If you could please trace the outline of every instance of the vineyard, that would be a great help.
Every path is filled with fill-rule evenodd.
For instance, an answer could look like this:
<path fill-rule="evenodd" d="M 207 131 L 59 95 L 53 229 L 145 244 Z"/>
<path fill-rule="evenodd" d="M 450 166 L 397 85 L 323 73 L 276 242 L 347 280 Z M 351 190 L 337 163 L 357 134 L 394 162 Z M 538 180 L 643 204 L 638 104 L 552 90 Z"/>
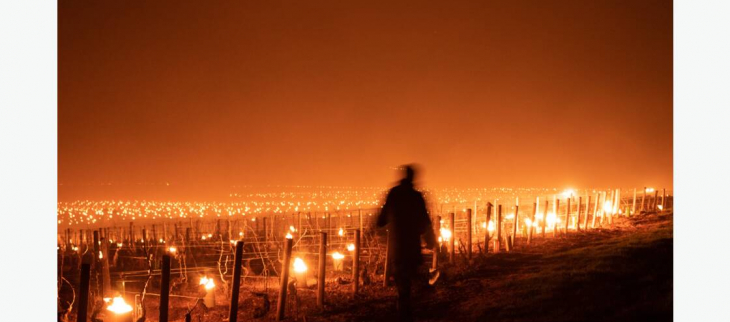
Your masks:
<path fill-rule="evenodd" d="M 365 296 L 372 285 L 389 285 L 387 229 L 375 227 L 383 191 L 373 190 L 364 192 L 351 190 L 344 192 L 244 196 L 256 200 L 206 203 L 83 201 L 58 204 L 58 312 L 60 321 L 170 321 L 231 321 L 256 319 L 304 319 L 310 314 L 326 312 L 331 303 Z M 437 249 L 422 250 L 434 281 L 440 268 L 489 253 L 511 252 L 529 246 L 537 240 L 544 242 L 576 232 L 613 227 L 615 220 L 646 212 L 672 212 L 673 198 L 665 191 L 646 189 L 641 190 L 603 189 L 581 191 L 548 189 L 490 189 L 425 191 L 439 244 Z"/>

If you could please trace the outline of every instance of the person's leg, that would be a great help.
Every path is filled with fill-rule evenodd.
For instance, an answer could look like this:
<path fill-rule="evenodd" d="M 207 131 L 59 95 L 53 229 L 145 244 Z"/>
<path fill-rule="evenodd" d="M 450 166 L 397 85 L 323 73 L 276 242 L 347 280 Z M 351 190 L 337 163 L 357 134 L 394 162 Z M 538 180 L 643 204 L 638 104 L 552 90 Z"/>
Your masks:
<path fill-rule="evenodd" d="M 398 309 L 399 317 L 401 321 L 412 321 L 411 293 L 411 276 L 407 274 L 400 273 L 395 276 L 396 280 L 396 284 L 398 292 Z"/>

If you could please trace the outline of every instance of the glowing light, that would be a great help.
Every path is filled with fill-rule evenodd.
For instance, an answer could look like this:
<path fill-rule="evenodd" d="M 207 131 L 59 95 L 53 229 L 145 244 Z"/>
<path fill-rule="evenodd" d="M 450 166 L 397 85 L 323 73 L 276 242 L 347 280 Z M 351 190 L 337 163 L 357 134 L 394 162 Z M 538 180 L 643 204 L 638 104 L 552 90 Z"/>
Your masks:
<path fill-rule="evenodd" d="M 486 229 L 487 227 L 487 222 L 482 222 L 482 225 L 481 225 L 483 229 Z"/>
<path fill-rule="evenodd" d="M 307 267 L 303 260 L 301 258 L 297 257 L 297 259 L 296 257 L 293 264 L 294 270 L 294 271 L 298 273 L 302 273 L 307 271 Z"/>
<path fill-rule="evenodd" d="M 294 226 L 290 226 L 289 229 L 291 232 L 295 232 L 296 230 Z"/>
<path fill-rule="evenodd" d="M 566 198 L 570 197 L 574 195 L 575 195 L 575 193 L 573 189 L 567 189 L 561 194 Z"/>
<path fill-rule="evenodd" d="M 168 248 L 168 252 L 173 253 L 173 254 L 176 253 L 177 250 L 176 247 L 172 246 Z"/>
<path fill-rule="evenodd" d="M 657 206 L 659 210 L 663 210 L 663 206 L 661 205 L 657 205 Z"/>
<path fill-rule="evenodd" d="M 239 236 L 242 237 L 243 237 L 244 233 L 243 232 L 239 232 Z"/>
<path fill-rule="evenodd" d="M 528 219 L 530 218 L 525 218 L 525 220 L 524 220 L 527 227 L 531 227 L 533 223 L 532 220 Z"/>
<path fill-rule="evenodd" d="M 649 193 L 651 193 L 655 191 L 655 189 L 651 187 L 647 188 L 646 187 L 646 192 Z"/>
<path fill-rule="evenodd" d="M 202 236 L 201 237 L 202 240 L 206 240 L 206 236 L 204 235 Z"/>
<path fill-rule="evenodd" d="M 333 254 L 331 255 L 334 260 L 340 260 L 344 258 L 345 256 L 342 254 L 338 252 L 333 252 L 335 253 L 331 253 Z"/>
<path fill-rule="evenodd" d="M 449 229 L 443 228 L 440 229 L 440 234 L 444 241 L 448 241 L 452 237 L 452 233 Z"/>
<path fill-rule="evenodd" d="M 286 235 L 286 239 L 293 239 L 293 238 L 292 234 L 288 232 Z"/>
<path fill-rule="evenodd" d="M 488 230 L 489 232 L 493 232 L 495 229 L 495 225 L 493 221 L 490 221 L 488 226 Z"/>
<path fill-rule="evenodd" d="M 343 236 L 344 235 L 344 231 L 343 228 L 340 228 L 338 232 L 339 237 L 340 236 Z"/>
<path fill-rule="evenodd" d="M 132 311 L 132 307 L 125 302 L 122 296 L 118 296 L 112 299 L 112 304 L 107 307 L 107 310 L 114 312 L 116 314 L 122 314 L 127 313 Z"/>
<path fill-rule="evenodd" d="M 355 249 L 355 245 L 353 243 L 349 243 L 351 244 L 348 244 L 347 249 L 349 251 L 354 251 Z"/>
<path fill-rule="evenodd" d="M 555 213 L 554 212 L 550 212 L 547 214 L 547 218 L 546 223 L 547 221 L 548 226 L 552 226 L 556 224 L 558 221 L 558 219 Z"/>
<path fill-rule="evenodd" d="M 117 247 L 120 248 L 123 246 L 123 243 L 119 242 L 121 243 L 117 243 Z"/>
<path fill-rule="evenodd" d="M 611 213 L 613 208 L 612 203 L 610 201 L 606 201 L 604 204 L 603 208 L 604 212 L 609 213 Z"/>
<path fill-rule="evenodd" d="M 99 251 L 99 257 L 98 255 L 99 259 L 103 259 L 103 252 Z"/>
<path fill-rule="evenodd" d="M 199 285 L 204 285 L 205 289 L 208 290 L 213 289 L 215 286 L 215 284 L 212 278 L 210 279 L 206 277 L 208 276 L 203 276 L 200 281 Z"/>
<path fill-rule="evenodd" d="M 159 240 L 159 243 L 165 243 L 165 242 L 161 237 Z"/>

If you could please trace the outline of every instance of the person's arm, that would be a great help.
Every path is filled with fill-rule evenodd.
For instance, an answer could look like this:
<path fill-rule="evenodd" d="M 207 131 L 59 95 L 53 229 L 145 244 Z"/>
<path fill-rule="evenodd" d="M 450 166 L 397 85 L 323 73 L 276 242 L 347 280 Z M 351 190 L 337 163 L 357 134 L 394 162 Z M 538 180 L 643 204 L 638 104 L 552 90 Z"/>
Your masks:
<path fill-rule="evenodd" d="M 433 229 L 432 223 L 427 210 L 425 202 L 422 195 L 419 194 L 419 209 L 418 213 L 420 214 L 421 220 L 423 224 L 423 228 L 422 232 L 427 248 L 432 249 L 436 247 L 436 238 Z"/>

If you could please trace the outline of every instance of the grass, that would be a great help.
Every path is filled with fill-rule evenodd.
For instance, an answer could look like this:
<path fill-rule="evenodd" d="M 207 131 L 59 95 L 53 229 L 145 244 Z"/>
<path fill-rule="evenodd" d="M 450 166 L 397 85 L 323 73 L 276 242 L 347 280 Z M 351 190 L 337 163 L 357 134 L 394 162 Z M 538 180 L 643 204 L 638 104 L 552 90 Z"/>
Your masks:
<path fill-rule="evenodd" d="M 673 293 L 672 271 L 673 259 L 673 215 L 646 214 L 627 219 L 619 219 L 612 229 L 600 229 L 589 232 L 573 233 L 566 237 L 538 239 L 529 247 L 519 244 L 515 252 L 480 256 L 471 262 L 444 268 L 444 277 L 433 293 L 416 297 L 417 320 L 424 321 L 672 321 Z M 395 319 L 395 291 L 375 286 L 366 289 L 362 299 L 337 301 L 324 313 L 307 316 L 307 321 L 389 321 Z"/>

